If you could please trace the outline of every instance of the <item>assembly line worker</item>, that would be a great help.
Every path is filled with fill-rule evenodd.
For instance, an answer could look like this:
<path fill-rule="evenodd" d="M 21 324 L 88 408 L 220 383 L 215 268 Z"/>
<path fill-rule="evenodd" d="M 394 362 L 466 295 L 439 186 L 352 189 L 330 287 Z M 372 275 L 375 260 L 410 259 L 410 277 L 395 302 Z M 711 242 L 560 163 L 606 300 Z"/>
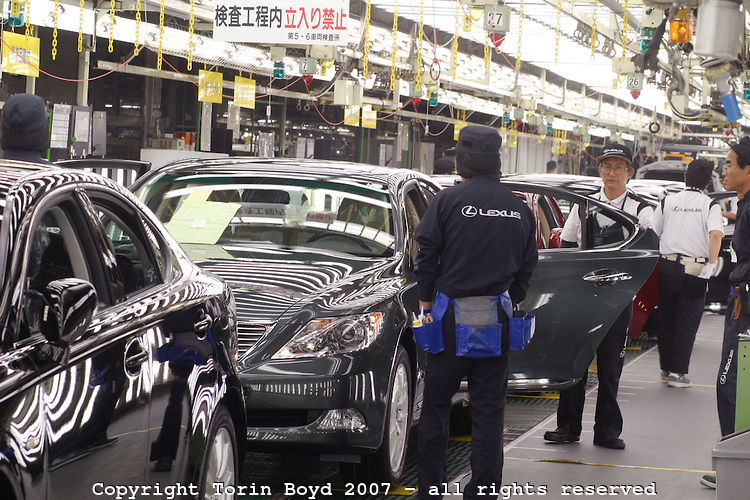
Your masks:
<path fill-rule="evenodd" d="M 702 192 L 712 180 L 713 165 L 706 160 L 698 159 L 690 163 L 685 174 L 686 190 L 664 197 L 654 211 L 653 228 L 660 237 L 660 258 L 658 266 L 658 303 L 661 316 L 672 319 L 664 323 L 658 342 L 662 380 L 670 387 L 690 388 L 691 382 L 687 377 L 691 354 L 704 309 L 707 283 L 715 268 L 723 237 L 723 224 L 720 205 Z"/>
<path fill-rule="evenodd" d="M 625 308 L 607 332 L 597 349 L 597 374 L 599 383 L 594 426 L 594 445 L 623 450 L 625 443 L 619 436 L 622 430 L 623 420 L 617 400 L 618 387 L 623 366 L 625 349 L 632 317 L 632 300 Z M 632 157 L 630 149 L 621 144 L 607 144 L 597 159 L 599 172 L 604 184 L 601 190 L 594 197 L 638 217 L 641 226 L 650 228 L 653 211 L 650 205 L 626 188 L 628 180 L 633 176 Z M 579 442 L 582 424 L 587 373 L 583 373 L 583 379 L 572 387 L 560 392 L 557 416 L 557 430 L 545 432 L 544 439 L 556 443 Z M 562 247 L 581 247 L 581 222 L 576 205 L 571 210 L 562 232 Z"/>
<path fill-rule="evenodd" d="M 461 129 L 456 150 L 457 170 L 464 182 L 439 192 L 430 205 L 415 234 L 420 247 L 416 262 L 420 306 L 431 310 L 436 290 L 451 298 L 499 296 L 507 290 L 514 305 L 524 300 L 538 258 L 534 216 L 526 204 L 499 182 L 501 137 L 493 128 L 473 125 Z M 446 458 L 451 402 L 464 376 L 468 377 L 472 424 L 471 479 L 464 491 L 464 499 L 488 498 L 478 494 L 478 486 L 500 489 L 502 477 L 504 413 L 508 379 L 508 331 L 506 314 L 498 307 L 497 320 L 505 325 L 502 329 L 502 353 L 498 356 L 478 358 L 456 356 L 456 332 L 454 307 L 450 305 L 442 320 L 445 350 L 437 354 L 427 354 L 423 408 L 418 429 L 418 495 L 420 499 L 442 498 L 443 483 L 447 483 Z"/>
<path fill-rule="evenodd" d="M 721 434 L 727 436 L 735 431 L 736 394 L 737 384 L 737 360 L 739 341 L 738 335 L 750 329 L 750 306 L 746 286 L 750 281 L 750 203 L 747 194 L 750 190 L 750 136 L 745 136 L 737 143 L 731 145 L 726 157 L 723 173 L 723 185 L 725 189 L 737 191 L 738 200 L 734 232 L 732 238 L 732 246 L 737 258 L 736 265 L 729 275 L 730 291 L 727 304 L 722 347 L 722 356 L 717 377 L 716 389 L 717 393 L 717 405 Z M 711 488 L 716 488 L 716 475 L 711 474 L 702 476 L 700 483 Z"/>
<path fill-rule="evenodd" d="M 4 104 L 2 110 L 2 134 L 0 138 L 0 146 L 3 150 L 3 158 L 45 164 L 52 164 L 40 155 L 49 148 L 49 115 L 46 110 L 45 101 L 39 96 L 24 93 L 12 96 Z"/>

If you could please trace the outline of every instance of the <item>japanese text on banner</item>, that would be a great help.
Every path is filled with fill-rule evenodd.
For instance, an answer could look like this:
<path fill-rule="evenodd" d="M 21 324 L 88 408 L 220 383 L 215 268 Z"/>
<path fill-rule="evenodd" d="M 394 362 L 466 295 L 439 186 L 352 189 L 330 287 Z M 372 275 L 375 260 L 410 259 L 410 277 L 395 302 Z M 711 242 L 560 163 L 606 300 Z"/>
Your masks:
<path fill-rule="evenodd" d="M 327 0 L 324 6 L 310 6 L 308 0 L 216 0 L 213 37 L 217 40 L 232 42 L 259 43 L 298 43 L 316 45 L 339 45 L 346 44 L 348 40 L 347 30 L 349 15 L 349 0 Z"/>
<path fill-rule="evenodd" d="M 40 38 L 28 36 L 7 31 L 3 33 L 3 37 L 6 44 L 2 51 L 2 71 L 15 74 L 35 77 L 39 77 L 39 68 Z"/>
<path fill-rule="evenodd" d="M 199 83 L 198 100 L 203 102 L 222 103 L 223 74 L 218 72 L 214 72 L 203 70 L 199 70 Z"/>
<path fill-rule="evenodd" d="M 251 109 L 255 109 L 256 81 L 253 79 L 236 76 L 235 80 L 234 101 L 235 105 Z"/>

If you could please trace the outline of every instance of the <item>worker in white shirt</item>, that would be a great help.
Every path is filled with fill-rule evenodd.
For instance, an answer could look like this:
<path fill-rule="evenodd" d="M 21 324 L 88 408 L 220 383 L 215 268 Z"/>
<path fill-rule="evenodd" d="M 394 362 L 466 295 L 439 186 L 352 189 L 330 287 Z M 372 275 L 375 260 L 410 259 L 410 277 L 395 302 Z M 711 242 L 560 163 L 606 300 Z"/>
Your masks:
<path fill-rule="evenodd" d="M 718 203 L 702 193 L 712 180 L 713 165 L 706 160 L 698 159 L 690 163 L 685 174 L 686 189 L 663 199 L 654 211 L 653 228 L 660 237 L 660 258 L 658 266 L 658 305 L 663 318 L 671 318 L 663 324 L 658 343 L 662 380 L 670 387 L 686 388 L 691 386 L 691 381 L 686 377 L 697 330 L 700 324 L 704 307 L 708 280 L 714 272 L 723 237 L 723 225 L 721 209 Z"/>
<path fill-rule="evenodd" d="M 624 421 L 617 400 L 617 394 L 632 317 L 633 307 L 632 300 L 624 309 L 609 329 L 597 348 L 597 376 L 599 383 L 595 416 L 593 445 L 614 449 L 625 449 L 625 443 L 620 437 Z M 613 143 L 605 145 L 597 159 L 600 176 L 604 184 L 601 191 L 591 196 L 638 217 L 641 226 L 649 228 L 654 210 L 648 203 L 627 189 L 627 183 L 634 173 L 631 150 L 625 145 Z M 560 392 L 557 416 L 557 430 L 545 432 L 544 439 L 552 443 L 562 444 L 580 441 L 586 390 L 587 373 L 583 373 L 582 380 L 572 387 Z M 578 214 L 578 206 L 573 206 L 561 234 L 563 247 L 581 247 L 581 220 Z M 622 240 L 625 236 L 604 232 L 594 236 L 596 246 L 602 246 Z"/>

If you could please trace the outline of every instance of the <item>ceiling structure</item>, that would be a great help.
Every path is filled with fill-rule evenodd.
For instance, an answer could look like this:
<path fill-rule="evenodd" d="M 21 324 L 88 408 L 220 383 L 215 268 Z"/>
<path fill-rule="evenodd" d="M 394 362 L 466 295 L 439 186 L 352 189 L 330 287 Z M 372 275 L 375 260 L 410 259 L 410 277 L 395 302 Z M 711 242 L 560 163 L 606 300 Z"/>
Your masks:
<path fill-rule="evenodd" d="M 748 81 L 749 0 L 742 6 L 732 0 L 686 0 L 684 7 L 698 8 L 698 25 L 707 2 L 733 6 L 743 25 L 737 60 L 722 68 L 725 86 L 737 89 L 741 117 L 732 128 L 723 114 L 721 94 L 715 74 L 707 77 L 705 59 L 687 52 L 685 45 L 669 42 L 669 32 L 663 38 L 654 69 L 645 71 L 643 89 L 637 94 L 630 91 L 625 77 L 636 70 L 632 60 L 641 51 L 641 30 L 673 5 L 659 0 L 595 0 L 591 1 L 509 0 L 497 4 L 492 0 L 371 0 L 370 28 L 365 38 L 367 0 L 350 0 L 348 39 L 331 54 L 336 65 L 323 74 L 322 65 L 328 57 L 318 58 L 319 70 L 309 85 L 310 93 L 281 91 L 280 95 L 331 102 L 334 81 L 351 80 L 365 87 L 363 103 L 409 115 L 401 107 L 405 98 L 397 99 L 382 83 L 394 70 L 401 96 L 406 96 L 418 73 L 425 81 L 439 70 L 437 97 L 439 105 L 429 119 L 449 122 L 462 113 L 480 112 L 500 118 L 505 114 L 526 121 L 591 135 L 677 139 L 693 129 L 740 134 L 749 123 L 750 107 L 742 97 L 743 83 Z M 299 76 L 298 58 L 316 53 L 310 45 L 286 46 L 284 81 L 272 79 L 274 63 L 269 46 L 213 40 L 214 0 L 181 1 L 164 0 L 166 22 L 160 33 L 158 2 L 140 2 L 141 21 L 135 21 L 136 3 L 119 1 L 113 14 L 108 3 L 83 5 L 61 3 L 57 18 L 59 28 L 97 36 L 99 40 L 110 38 L 131 43 L 138 42 L 155 51 L 160 43 L 165 54 L 186 58 L 213 67 L 241 70 L 268 78 L 268 86 L 259 90 L 278 89 Z M 486 4 L 506 6 L 511 11 L 507 32 L 496 48 L 488 39 L 479 9 Z M 30 21 L 35 25 L 53 28 L 55 1 L 31 0 Z M 367 45 L 369 62 L 367 79 L 363 73 L 362 61 Z M 192 9 L 194 16 L 194 34 L 187 33 Z M 151 77 L 170 73 L 143 68 Z M 422 46 L 421 68 L 417 67 L 417 47 Z M 394 44 L 393 21 L 396 13 L 398 29 Z M 715 36 L 721 37 L 721 26 L 717 26 Z M 420 44 L 419 24 L 424 25 Z M 624 18 L 629 26 L 623 35 Z"/>

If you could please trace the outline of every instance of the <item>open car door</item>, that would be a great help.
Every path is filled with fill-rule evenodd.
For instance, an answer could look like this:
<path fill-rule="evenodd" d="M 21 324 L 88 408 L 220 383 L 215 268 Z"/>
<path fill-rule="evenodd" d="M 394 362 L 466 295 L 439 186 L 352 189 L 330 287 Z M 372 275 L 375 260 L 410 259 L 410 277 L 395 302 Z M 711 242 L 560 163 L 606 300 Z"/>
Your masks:
<path fill-rule="evenodd" d="M 524 350 L 512 352 L 510 363 L 510 387 L 518 389 L 561 389 L 571 385 L 581 378 L 587 369 L 599 344 L 612 324 L 644 284 L 655 267 L 658 257 L 658 238 L 653 231 L 639 228 L 637 220 L 626 213 L 600 201 L 553 187 L 503 181 L 505 185 L 535 205 L 530 207 L 539 220 L 538 227 L 545 228 L 550 234 L 542 234 L 538 264 L 533 276 L 528 294 L 520 307 L 536 316 L 536 334 Z M 559 214 L 566 214 L 577 209 L 582 221 L 582 248 L 557 248 L 549 244 L 561 222 Z"/>

